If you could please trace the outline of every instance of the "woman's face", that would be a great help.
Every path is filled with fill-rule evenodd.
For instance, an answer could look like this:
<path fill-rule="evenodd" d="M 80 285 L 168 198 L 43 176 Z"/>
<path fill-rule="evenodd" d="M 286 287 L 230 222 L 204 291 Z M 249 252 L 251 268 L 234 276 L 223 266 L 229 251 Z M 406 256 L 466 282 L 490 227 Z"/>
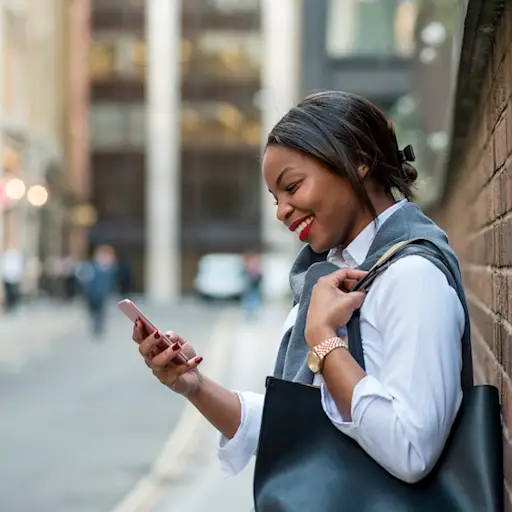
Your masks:
<path fill-rule="evenodd" d="M 277 218 L 299 237 L 301 241 L 309 243 L 314 251 L 318 253 L 329 250 L 339 245 L 347 246 L 359 232 L 362 218 L 368 215 L 361 206 L 348 180 L 332 173 L 315 160 L 298 151 L 279 145 L 269 145 L 263 159 L 263 175 L 269 190 L 275 198 L 277 206 Z"/>

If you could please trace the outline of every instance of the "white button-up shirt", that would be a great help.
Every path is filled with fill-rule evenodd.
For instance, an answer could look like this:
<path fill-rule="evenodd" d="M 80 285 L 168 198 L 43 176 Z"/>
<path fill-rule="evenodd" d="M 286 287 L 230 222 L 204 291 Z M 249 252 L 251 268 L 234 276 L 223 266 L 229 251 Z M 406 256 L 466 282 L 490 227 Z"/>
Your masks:
<path fill-rule="evenodd" d="M 363 449 L 389 472 L 405 482 L 419 481 L 433 468 L 445 444 L 462 399 L 461 378 L 462 361 L 461 342 L 465 324 L 463 307 L 455 291 L 449 284 L 444 274 L 432 263 L 421 256 L 411 255 L 396 261 L 374 281 L 361 308 L 360 325 L 366 370 L 366 375 L 354 388 L 351 405 L 351 422 L 344 421 L 321 376 L 315 376 L 314 384 L 321 386 L 322 408 L 335 427 L 358 442 Z M 241 425 L 232 440 L 221 436 L 218 454 L 224 476 L 234 476 L 246 466 L 256 451 L 261 423 L 264 395 L 244 391 L 237 394 L 241 403 Z M 333 249 L 327 259 L 342 268 L 354 268 L 363 263 L 378 229 L 388 217 L 404 204 L 405 199 L 389 208 L 370 224 L 344 249 Z M 284 327 L 283 334 L 295 323 L 298 305 L 290 311 Z"/>

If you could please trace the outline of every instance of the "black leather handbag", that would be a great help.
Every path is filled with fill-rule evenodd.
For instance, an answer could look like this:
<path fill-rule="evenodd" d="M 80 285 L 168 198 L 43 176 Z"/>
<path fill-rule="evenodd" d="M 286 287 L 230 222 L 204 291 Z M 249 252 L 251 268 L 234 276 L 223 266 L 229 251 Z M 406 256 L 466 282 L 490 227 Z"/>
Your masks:
<path fill-rule="evenodd" d="M 315 387 L 268 377 L 254 479 L 255 511 L 260 512 L 449 512 L 503 512 L 503 477 L 502 432 L 498 390 L 490 385 L 472 386 L 472 361 L 463 355 L 463 401 L 445 448 L 435 468 L 418 483 L 408 484 L 396 479 L 372 459 L 355 441 L 338 431 L 332 424 L 321 407 L 320 390 Z M 349 324 L 349 336 L 350 352 L 364 369 L 358 313 Z M 390 254 L 384 255 L 357 287 L 367 288 L 376 276 L 387 268 L 395 255 L 405 246 L 419 240 L 415 239 L 404 243 Z M 429 251 L 424 247 L 416 247 L 413 254 Z M 436 257 L 442 260 L 443 256 L 434 251 Z"/>

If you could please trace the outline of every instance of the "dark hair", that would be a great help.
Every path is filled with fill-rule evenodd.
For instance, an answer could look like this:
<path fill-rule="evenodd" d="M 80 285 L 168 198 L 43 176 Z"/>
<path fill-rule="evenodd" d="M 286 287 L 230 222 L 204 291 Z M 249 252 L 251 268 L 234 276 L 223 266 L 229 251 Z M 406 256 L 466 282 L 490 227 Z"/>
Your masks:
<path fill-rule="evenodd" d="M 396 190 L 409 200 L 413 198 L 412 185 L 417 177 L 416 168 L 401 159 L 394 129 L 392 125 L 378 108 L 369 101 L 354 94 L 336 91 L 328 91 L 310 95 L 287 113 L 274 127 L 268 137 L 267 145 L 283 145 L 297 150 L 317 160 L 334 173 L 347 178 L 363 205 L 376 217 L 375 209 L 363 185 L 363 181 L 356 171 L 362 165 L 368 166 L 368 175 L 386 190 L 392 193 Z"/>

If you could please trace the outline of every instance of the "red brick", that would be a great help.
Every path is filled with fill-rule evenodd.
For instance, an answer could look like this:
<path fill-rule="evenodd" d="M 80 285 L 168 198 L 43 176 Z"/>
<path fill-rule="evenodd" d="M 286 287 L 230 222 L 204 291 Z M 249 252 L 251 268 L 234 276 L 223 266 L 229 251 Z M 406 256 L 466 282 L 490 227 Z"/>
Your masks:
<path fill-rule="evenodd" d="M 509 332 L 505 332 L 505 339 L 502 345 L 502 359 L 501 363 L 503 367 L 506 374 L 511 376 L 512 366 L 512 339 Z M 511 434 L 512 437 L 512 431 Z"/>
<path fill-rule="evenodd" d="M 506 115 L 507 135 L 507 153 L 509 156 L 512 152 L 512 107 L 509 102 L 509 105 L 506 111 Z M 511 75 L 512 73 L 512 66 L 511 68 Z M 512 76 L 511 79 L 512 81 Z"/>
<path fill-rule="evenodd" d="M 507 48 L 508 36 L 506 24 L 504 19 L 502 16 L 502 22 L 498 27 L 495 34 L 495 39 L 493 51 L 492 53 L 493 57 L 492 61 L 493 73 L 495 75 L 497 74 L 499 67 L 503 60 L 508 55 L 505 55 L 505 49 Z"/>
<path fill-rule="evenodd" d="M 510 93 L 510 88 L 507 80 L 509 59 L 507 58 L 506 62 L 502 61 L 499 66 L 492 84 L 492 100 L 491 113 L 494 124 L 496 124 L 508 101 Z"/>
<path fill-rule="evenodd" d="M 497 215 L 501 217 L 506 213 L 507 209 L 507 176 L 506 172 L 502 172 L 499 177 L 498 190 L 497 189 L 498 202 L 498 206 Z"/>
<path fill-rule="evenodd" d="M 472 321 L 475 325 L 479 332 L 485 342 L 489 345 L 492 339 L 493 333 L 493 319 L 487 312 L 482 309 L 471 300 L 471 298 L 468 298 L 468 305 L 470 312 Z"/>
<path fill-rule="evenodd" d="M 494 149 L 495 147 L 495 171 L 502 167 L 506 159 L 508 154 L 507 147 L 507 115 L 503 115 L 499 120 L 496 126 L 494 138 L 495 140 Z"/>
<path fill-rule="evenodd" d="M 509 325 L 512 325 L 512 275 L 508 273 L 507 278 L 507 286 L 509 294 L 508 299 L 507 307 L 507 311 L 505 315 L 504 316 L 505 320 L 507 321 Z"/>
<path fill-rule="evenodd" d="M 506 201 L 506 210 L 507 212 L 512 211 L 512 163 L 508 165 L 508 166 L 505 173 L 505 185 L 506 193 L 505 191 Z"/>
<path fill-rule="evenodd" d="M 495 169 L 494 158 L 494 137 L 491 137 L 488 144 L 483 151 L 482 166 L 483 178 L 483 184 L 487 183 L 487 181 L 491 178 L 494 173 Z"/>
<path fill-rule="evenodd" d="M 499 315 L 506 319 L 508 311 L 508 282 L 507 275 L 498 272 L 493 275 L 493 293 L 492 293 L 494 302 L 493 306 L 493 310 Z"/>
<path fill-rule="evenodd" d="M 501 363 L 504 370 L 507 375 L 512 375 L 512 334 L 502 321 L 495 324 L 497 332 L 495 336 L 500 337 L 501 351 Z"/>
<path fill-rule="evenodd" d="M 500 225 L 500 229 L 502 234 L 502 241 L 501 264 L 505 267 L 512 267 L 512 218 L 509 218 Z"/>

